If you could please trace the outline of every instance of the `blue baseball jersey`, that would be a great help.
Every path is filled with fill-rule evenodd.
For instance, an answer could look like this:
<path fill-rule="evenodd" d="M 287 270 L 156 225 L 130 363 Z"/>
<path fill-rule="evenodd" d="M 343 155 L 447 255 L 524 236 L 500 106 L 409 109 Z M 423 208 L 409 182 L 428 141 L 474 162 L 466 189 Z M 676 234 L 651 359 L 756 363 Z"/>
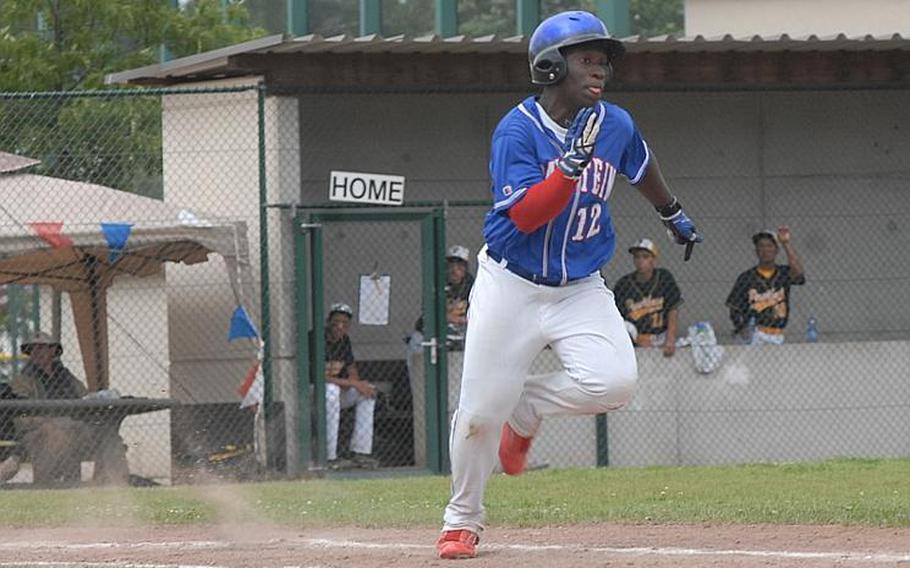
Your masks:
<path fill-rule="evenodd" d="M 615 234 L 608 203 L 617 173 L 622 174 L 634 185 L 642 179 L 649 160 L 649 150 L 628 112 L 615 105 L 600 101 L 598 112 L 601 123 L 592 160 L 578 180 L 573 198 L 561 213 L 544 226 L 529 234 L 520 232 L 508 216 L 509 209 L 521 200 L 529 188 L 545 179 L 553 170 L 557 161 L 568 148 L 565 141 L 566 131 L 551 119 L 533 97 L 529 97 L 503 117 L 493 134 L 490 167 L 492 183 L 493 207 L 485 217 L 484 236 L 489 249 L 514 265 L 549 282 L 562 282 L 587 276 L 598 270 L 612 258 L 615 247 Z"/>

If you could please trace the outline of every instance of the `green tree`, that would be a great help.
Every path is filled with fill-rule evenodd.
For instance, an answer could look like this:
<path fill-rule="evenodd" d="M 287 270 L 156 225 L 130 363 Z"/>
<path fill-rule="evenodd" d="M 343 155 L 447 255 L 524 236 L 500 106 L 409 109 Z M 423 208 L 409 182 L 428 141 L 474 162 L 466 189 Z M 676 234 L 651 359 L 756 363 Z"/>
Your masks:
<path fill-rule="evenodd" d="M 266 32 L 250 25 L 248 14 L 241 3 L 229 3 L 226 16 L 220 0 L 193 0 L 177 10 L 164 0 L 1 0 L 0 6 L 0 89 L 4 91 L 33 90 L 65 90 L 100 87 L 106 73 L 153 63 L 157 60 L 160 45 L 165 44 L 175 56 L 188 55 L 236 43 L 262 35 Z"/>
<path fill-rule="evenodd" d="M 631 30 L 633 35 L 641 35 L 646 37 L 669 34 L 681 36 L 684 32 L 684 0 L 631 0 L 630 7 Z"/>
<path fill-rule="evenodd" d="M 105 74 L 157 62 L 161 44 L 177 57 L 214 49 L 263 35 L 264 31 L 250 25 L 248 15 L 241 3 L 230 3 L 225 10 L 219 0 L 193 0 L 182 3 L 179 11 L 165 0 L 0 0 L 0 91 L 68 91 L 103 87 Z M 0 150 L 41 159 L 37 173 L 100 184 L 149 196 L 161 197 L 161 136 L 159 97 L 65 97 L 24 99 L 13 94 L 0 95 Z"/>

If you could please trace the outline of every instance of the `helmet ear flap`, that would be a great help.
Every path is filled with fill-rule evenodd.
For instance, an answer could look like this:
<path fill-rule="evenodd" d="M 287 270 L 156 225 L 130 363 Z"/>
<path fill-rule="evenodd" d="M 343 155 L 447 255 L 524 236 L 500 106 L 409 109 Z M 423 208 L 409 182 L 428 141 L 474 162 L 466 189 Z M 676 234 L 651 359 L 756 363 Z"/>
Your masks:
<path fill-rule="evenodd" d="M 567 62 L 559 49 L 550 49 L 540 53 L 531 64 L 531 71 L 532 83 L 545 86 L 554 85 L 561 81 L 567 75 Z"/>

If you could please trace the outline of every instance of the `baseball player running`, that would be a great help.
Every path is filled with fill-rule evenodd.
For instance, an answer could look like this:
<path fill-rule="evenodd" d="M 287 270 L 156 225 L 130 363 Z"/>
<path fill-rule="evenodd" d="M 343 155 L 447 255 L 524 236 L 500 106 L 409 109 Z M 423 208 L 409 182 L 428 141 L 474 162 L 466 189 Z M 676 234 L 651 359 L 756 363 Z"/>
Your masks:
<path fill-rule="evenodd" d="M 545 416 L 557 414 L 596 414 L 622 407 L 630 400 L 638 374 L 632 344 L 613 299 L 598 271 L 613 256 L 615 236 L 608 203 L 617 173 L 624 175 L 653 205 L 676 242 L 687 246 L 686 255 L 701 237 L 668 189 L 656 161 L 627 111 L 601 100 L 605 84 L 611 78 L 613 61 L 625 52 L 622 43 L 611 38 L 604 23 L 590 13 L 571 10 L 543 20 L 530 38 L 529 53 L 532 83 L 544 86 L 541 95 L 527 98 L 503 117 L 493 135 L 490 168 L 494 204 L 484 220 L 485 247 L 478 253 L 478 272 L 470 301 L 460 401 L 451 426 L 452 495 L 445 511 L 443 531 L 437 542 L 438 556 L 447 559 L 474 557 L 483 525 L 483 491 L 498 457 L 505 474 L 522 474 L 532 441 Z M 527 376 L 534 359 L 548 344 L 560 358 L 563 370 L 542 376 Z"/>

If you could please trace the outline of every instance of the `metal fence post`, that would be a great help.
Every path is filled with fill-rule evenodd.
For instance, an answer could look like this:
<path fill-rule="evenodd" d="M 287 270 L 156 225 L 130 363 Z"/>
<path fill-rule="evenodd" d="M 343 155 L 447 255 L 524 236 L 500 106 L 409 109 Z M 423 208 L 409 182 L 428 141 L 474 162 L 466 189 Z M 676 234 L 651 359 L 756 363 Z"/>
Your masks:
<path fill-rule="evenodd" d="M 609 452 L 608 433 L 607 414 L 599 414 L 595 416 L 596 439 L 596 463 L 598 467 L 605 467 L 609 465 Z"/>
<path fill-rule="evenodd" d="M 311 240 L 307 238 L 308 227 L 304 227 L 305 219 L 297 216 L 294 220 L 294 251 L 296 295 L 297 365 L 297 399 L 298 408 L 296 430 L 297 434 L 298 456 L 297 463 L 293 464 L 288 459 L 288 474 L 292 475 L 292 465 L 295 474 L 301 468 L 307 467 L 312 461 L 312 404 L 310 392 L 312 371 L 310 345 L 310 330 L 311 324 L 310 315 L 311 283 L 310 267 L 311 256 L 308 246 Z"/>
<path fill-rule="evenodd" d="M 457 35 L 457 0 L 434 0 L 435 14 L 435 33 L 442 37 L 449 37 Z"/>
<path fill-rule="evenodd" d="M 438 414 L 440 420 L 439 429 L 439 473 L 450 471 L 450 457 L 448 451 L 449 424 L 448 415 L 448 363 L 446 338 L 448 333 L 448 327 L 446 310 L 445 285 L 447 277 L 445 220 L 445 208 L 437 208 L 433 211 L 434 227 L 434 235 L 432 246 L 434 253 L 435 270 L 434 279 L 434 308 L 436 313 L 437 335 L 439 339 L 439 348 L 437 374 L 437 382 L 439 386 L 439 393 L 438 402 L 440 410 Z"/>
<path fill-rule="evenodd" d="M 309 23 L 308 0 L 286 0 L 287 22 L 287 33 L 294 37 L 305 35 L 309 32 Z"/>
<path fill-rule="evenodd" d="M 517 34 L 528 36 L 532 33 L 540 20 L 540 9 L 539 0 L 516 0 L 516 28 Z"/>
<path fill-rule="evenodd" d="M 625 37 L 631 35 L 630 0 L 596 0 L 596 13 L 606 24 L 611 34 L 617 37 Z"/>
<path fill-rule="evenodd" d="M 359 0 L 359 27 L 361 35 L 378 34 L 382 34 L 382 8 L 380 0 Z"/>
<path fill-rule="evenodd" d="M 258 174 L 259 190 L 259 217 L 260 287 L 260 335 L 265 346 L 263 356 L 262 367 L 264 379 L 263 408 L 265 421 L 269 419 L 269 407 L 273 399 L 272 368 L 271 362 L 270 311 L 270 281 L 268 223 L 267 206 L 268 201 L 266 172 L 265 121 L 265 106 L 266 86 L 261 82 L 257 88 L 258 138 L 258 162 L 259 170 Z"/>
<path fill-rule="evenodd" d="M 311 368 L 313 372 L 312 379 L 315 386 L 314 400 L 316 423 L 316 442 L 317 446 L 315 452 L 317 465 L 324 466 L 327 460 L 326 432 L 325 391 L 325 375 L 324 294 L 323 235 L 321 229 L 317 227 L 313 231 L 311 237 L 312 271 L 312 300 L 313 324 L 311 334 Z"/>

